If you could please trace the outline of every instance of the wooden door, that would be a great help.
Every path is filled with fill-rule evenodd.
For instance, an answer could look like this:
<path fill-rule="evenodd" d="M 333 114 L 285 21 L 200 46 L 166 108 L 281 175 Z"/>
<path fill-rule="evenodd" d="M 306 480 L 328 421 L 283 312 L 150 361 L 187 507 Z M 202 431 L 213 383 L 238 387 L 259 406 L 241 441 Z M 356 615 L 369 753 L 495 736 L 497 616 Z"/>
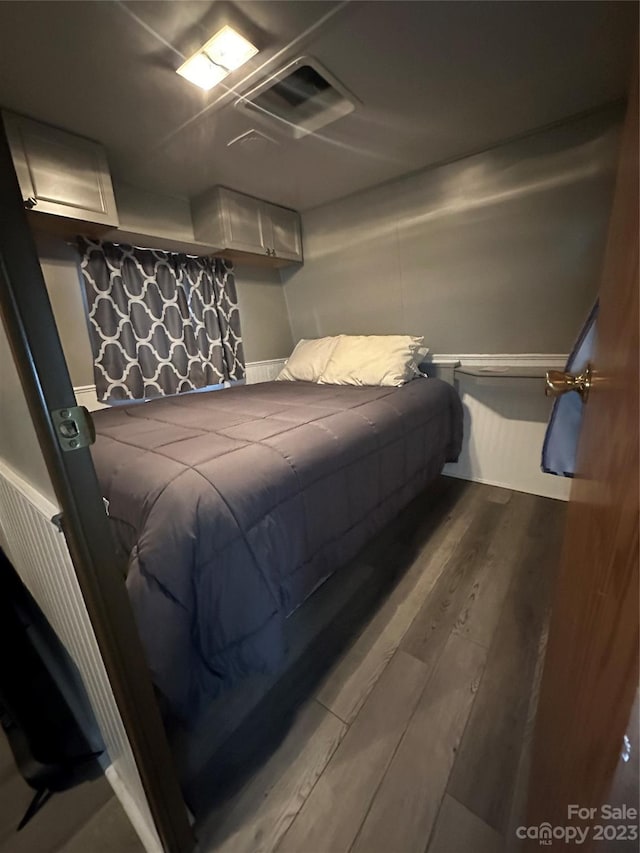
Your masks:
<path fill-rule="evenodd" d="M 4 325 L 36 433 L 61 512 L 60 522 L 102 657 L 96 665 L 104 666 L 128 737 L 160 840 L 166 853 L 191 853 L 197 841 L 191 828 L 126 589 L 88 445 L 71 450 L 61 439 L 59 414 L 76 406 L 75 396 L 55 324 L 33 237 L 29 230 L 21 192 L 5 132 L 0 125 L 0 320 Z M 3 648 L 1 654 L 12 652 Z"/>
<path fill-rule="evenodd" d="M 548 646 L 542 682 L 532 760 L 528 825 L 537 825 L 546 820 L 553 826 L 584 826 L 590 828 L 590 838 L 579 848 L 583 850 L 594 844 L 595 825 L 601 822 L 600 806 L 607 802 L 638 685 L 639 601 L 638 576 L 638 417 L 639 413 L 638 288 L 638 83 L 636 67 L 622 141 L 618 173 L 600 293 L 597 348 L 594 360 L 595 381 L 585 408 L 578 458 L 578 473 L 572 487 L 560 572 L 554 595 Z M 568 815 L 569 804 L 598 809 L 591 820 L 581 821 Z M 567 849 L 563 841 L 556 839 L 550 849 Z M 533 840 L 530 849 L 541 849 L 538 840 Z M 640 748 L 636 737 L 633 748 Z"/>

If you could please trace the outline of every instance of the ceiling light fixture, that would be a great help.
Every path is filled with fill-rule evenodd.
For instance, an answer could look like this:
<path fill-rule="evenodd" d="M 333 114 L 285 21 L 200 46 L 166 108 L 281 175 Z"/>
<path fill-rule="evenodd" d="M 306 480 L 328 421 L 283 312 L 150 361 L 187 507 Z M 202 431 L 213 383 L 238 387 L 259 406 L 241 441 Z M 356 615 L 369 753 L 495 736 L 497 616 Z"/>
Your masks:
<path fill-rule="evenodd" d="M 226 25 L 204 44 L 204 46 L 188 59 L 177 69 L 177 73 L 204 90 L 208 90 L 220 82 L 232 71 L 238 68 L 258 53 L 258 49 L 251 43 L 230 26 Z"/>

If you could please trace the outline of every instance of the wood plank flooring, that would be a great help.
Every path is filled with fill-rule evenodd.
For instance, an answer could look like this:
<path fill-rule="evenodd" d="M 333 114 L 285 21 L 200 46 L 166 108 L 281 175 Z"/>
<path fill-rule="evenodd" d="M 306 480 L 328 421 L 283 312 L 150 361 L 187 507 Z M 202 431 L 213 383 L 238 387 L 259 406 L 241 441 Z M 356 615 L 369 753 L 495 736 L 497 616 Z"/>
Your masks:
<path fill-rule="evenodd" d="M 429 848 L 429 853 L 487 853 L 500 853 L 503 849 L 503 839 L 501 835 L 490 828 L 479 818 L 448 794 L 444 795 L 438 819 Z"/>
<path fill-rule="evenodd" d="M 203 853 L 465 853 L 494 853 L 511 849 L 511 837 L 524 797 L 527 758 L 523 751 L 529 739 L 552 580 L 559 549 L 565 506 L 562 502 L 441 477 L 435 488 L 421 496 L 348 567 L 336 575 L 296 614 L 298 638 L 293 644 L 289 669 L 281 678 L 244 685 L 240 694 L 251 699 L 239 721 L 221 711 L 223 735 L 210 734 L 215 748 L 186 784 L 187 796 L 197 815 L 196 829 Z M 229 704 L 237 716 L 244 703 L 231 694 Z"/>
<path fill-rule="evenodd" d="M 64 792 L 54 795 L 19 833 L 15 829 L 34 793 L 20 775 L 16 767 L 4 733 L 0 729 L 0 853 L 143 853 L 143 847 L 104 776 Z"/>
<path fill-rule="evenodd" d="M 426 841 L 434 824 L 456 754 L 482 675 L 486 659 L 486 649 L 451 633 L 428 686 L 423 692 L 416 710 L 371 805 L 353 849 L 359 853 L 386 853 L 394 849 L 409 853 L 423 853 Z"/>

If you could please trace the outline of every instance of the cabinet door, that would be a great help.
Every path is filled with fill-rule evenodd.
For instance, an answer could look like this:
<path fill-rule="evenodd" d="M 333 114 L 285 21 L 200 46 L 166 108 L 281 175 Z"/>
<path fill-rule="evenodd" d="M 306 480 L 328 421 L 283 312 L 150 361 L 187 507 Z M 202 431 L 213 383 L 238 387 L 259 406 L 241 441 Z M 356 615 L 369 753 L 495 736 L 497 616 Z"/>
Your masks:
<path fill-rule="evenodd" d="M 302 261 L 302 246 L 299 214 L 295 211 L 275 205 L 263 204 L 265 218 L 269 219 L 271 228 L 270 239 L 270 247 L 275 253 L 275 257 L 296 261 Z"/>
<path fill-rule="evenodd" d="M 40 212 L 93 223 L 117 226 L 118 222 L 112 185 L 104 150 L 99 144 L 19 116 L 4 114 L 4 121 L 17 175 L 25 200 L 31 200 L 29 207 Z"/>
<path fill-rule="evenodd" d="M 220 199 L 225 235 L 225 247 L 233 250 L 268 255 L 270 246 L 269 222 L 265 221 L 262 210 L 262 205 L 254 198 L 230 191 L 223 188 L 220 192 Z"/>

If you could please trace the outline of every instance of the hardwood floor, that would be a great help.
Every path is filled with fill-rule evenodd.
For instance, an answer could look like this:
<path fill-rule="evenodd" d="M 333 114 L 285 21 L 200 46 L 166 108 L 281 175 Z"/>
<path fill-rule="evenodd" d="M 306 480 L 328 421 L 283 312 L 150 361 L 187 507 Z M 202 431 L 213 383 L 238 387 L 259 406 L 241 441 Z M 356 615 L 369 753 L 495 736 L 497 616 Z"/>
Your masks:
<path fill-rule="evenodd" d="M 459 853 L 510 851 L 524 796 L 531 726 L 550 592 L 566 509 L 562 502 L 441 477 L 435 488 L 421 497 L 348 568 L 331 579 L 297 615 L 298 639 L 292 643 L 292 663 L 283 677 L 244 685 L 239 695 L 249 702 L 249 712 L 234 732 L 230 714 L 222 712 L 224 737 L 186 785 L 203 853 Z M 243 700 L 231 695 L 228 706 L 238 712 Z"/>
<path fill-rule="evenodd" d="M 143 853 L 143 848 L 106 779 L 102 777 L 53 796 L 20 832 L 16 832 L 16 827 L 34 793 L 18 773 L 4 733 L 0 730 L 0 853 Z"/>

